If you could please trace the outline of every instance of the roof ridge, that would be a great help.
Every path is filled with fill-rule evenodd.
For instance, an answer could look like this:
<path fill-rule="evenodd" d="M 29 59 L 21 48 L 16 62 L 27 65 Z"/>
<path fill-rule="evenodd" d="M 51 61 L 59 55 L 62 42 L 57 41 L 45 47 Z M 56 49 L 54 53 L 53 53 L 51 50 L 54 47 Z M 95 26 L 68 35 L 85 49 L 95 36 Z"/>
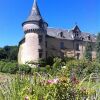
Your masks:
<path fill-rule="evenodd" d="M 68 31 L 68 29 L 60 28 L 52 27 L 48 27 L 48 29 L 58 29 L 66 31 Z"/>

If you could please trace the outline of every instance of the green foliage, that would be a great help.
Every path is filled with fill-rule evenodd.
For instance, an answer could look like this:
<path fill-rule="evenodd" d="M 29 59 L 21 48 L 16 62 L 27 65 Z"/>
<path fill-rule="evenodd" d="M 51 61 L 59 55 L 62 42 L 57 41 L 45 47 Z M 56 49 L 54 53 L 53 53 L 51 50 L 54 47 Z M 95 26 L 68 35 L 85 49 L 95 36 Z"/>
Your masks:
<path fill-rule="evenodd" d="M 100 63 L 100 34 L 99 32 L 97 36 L 96 47 L 96 57 L 98 62 Z"/>
<path fill-rule="evenodd" d="M 83 69 L 83 74 L 84 74 L 86 75 L 84 76 L 89 75 L 92 73 L 100 73 L 100 63 L 96 62 L 89 62 L 87 65 L 87 67 Z"/>
<path fill-rule="evenodd" d="M 6 62 L 0 61 L 0 71 L 1 73 L 4 66 L 5 66 Z"/>
<path fill-rule="evenodd" d="M 19 72 L 21 72 L 22 74 L 22 72 L 26 73 L 26 74 L 31 72 L 31 67 L 28 65 L 20 65 L 18 66 L 19 68 Z"/>
<path fill-rule="evenodd" d="M 54 62 L 54 59 L 53 61 L 54 57 L 48 57 L 46 60 L 46 65 L 48 65 L 52 66 Z"/>
<path fill-rule="evenodd" d="M 10 62 L 6 63 L 5 63 L 2 68 L 1 72 L 14 74 L 15 73 L 18 71 L 18 67 L 17 63 L 13 63 Z"/>
<path fill-rule="evenodd" d="M 65 57 L 61 60 L 66 63 L 70 61 L 75 60 L 75 57 Z"/>
<path fill-rule="evenodd" d="M 79 78 L 86 77 L 88 75 L 90 75 L 92 73 L 100 73 L 100 63 L 99 63 L 95 61 L 94 62 L 83 60 L 72 60 L 74 61 L 70 61 L 66 63 L 66 68 L 68 71 L 66 72 L 70 74 L 73 73 L 77 75 L 75 76 L 81 77 Z"/>
<path fill-rule="evenodd" d="M 62 62 L 61 58 L 56 57 L 55 59 L 54 57 L 54 62 L 53 67 L 56 68 L 60 68 L 61 66 L 61 60 Z"/>
<path fill-rule="evenodd" d="M 6 53 L 4 49 L 0 49 L 0 61 L 2 59 L 6 59 L 7 57 Z"/>
<path fill-rule="evenodd" d="M 5 46 L 5 47 L 0 49 L 0 60 L 4 59 L 9 61 L 13 60 L 17 61 L 18 49 L 18 47 L 16 46 Z"/>
<path fill-rule="evenodd" d="M 31 73 L 31 67 L 28 65 L 19 65 L 15 62 L 11 61 L 13 62 L 10 62 L 6 61 L 8 62 L 2 61 L 0 61 L 0 72 L 6 73 L 15 74 L 18 72 L 23 73 L 21 72 L 26 73 Z"/>
<path fill-rule="evenodd" d="M 92 46 L 91 42 L 87 42 L 85 50 L 85 59 L 91 61 L 92 61 Z"/>
<path fill-rule="evenodd" d="M 77 84 L 75 83 L 73 84 L 70 80 L 70 78 L 62 76 L 63 77 L 58 76 L 59 82 L 55 83 L 49 83 L 48 80 L 49 80 L 53 81 L 55 76 L 52 76 L 52 78 L 46 76 L 47 74 L 45 76 L 41 74 L 37 73 L 32 74 L 34 75 L 28 75 L 28 76 L 24 74 L 25 75 L 21 75 L 17 74 L 11 81 L 7 81 L 6 85 L 2 85 L 1 83 L 0 92 L 0 99 L 3 100 L 25 100 L 26 97 L 30 99 L 28 100 L 82 100 L 83 98 L 86 99 L 92 100 L 94 98 L 99 98 L 97 99 L 95 100 L 99 100 L 100 97 L 99 97 L 100 93 L 97 90 L 99 86 L 100 88 L 100 84 L 91 83 L 90 81 L 85 81 L 87 78 L 84 79 Z M 90 80 L 89 78 L 88 80 Z"/>
<path fill-rule="evenodd" d="M 100 95 L 98 91 L 97 90 L 100 85 L 98 81 L 98 84 L 92 82 L 92 80 L 90 77 L 92 73 L 97 73 L 99 76 L 100 70 L 100 63 L 99 63 L 95 61 L 95 62 L 84 60 L 74 60 L 76 59 L 70 60 L 66 59 L 63 60 L 57 57 L 53 59 L 53 66 L 47 65 L 44 67 L 31 68 L 27 65 L 18 65 L 19 73 L 14 76 L 12 80 L 7 81 L 6 85 L 2 85 L 1 83 L 0 90 L 0 94 L 1 100 L 25 100 L 26 97 L 30 99 L 28 100 L 82 100 L 83 98 L 86 99 L 93 100 L 90 98 L 96 97 L 94 98 L 99 98 L 98 94 L 99 95 Z M 14 62 L 6 62 L 0 61 L 0 70 L 4 71 L 5 72 L 16 72 L 12 69 L 14 69 L 17 67 L 12 67 L 16 65 Z M 3 66 L 5 67 L 2 67 Z"/>

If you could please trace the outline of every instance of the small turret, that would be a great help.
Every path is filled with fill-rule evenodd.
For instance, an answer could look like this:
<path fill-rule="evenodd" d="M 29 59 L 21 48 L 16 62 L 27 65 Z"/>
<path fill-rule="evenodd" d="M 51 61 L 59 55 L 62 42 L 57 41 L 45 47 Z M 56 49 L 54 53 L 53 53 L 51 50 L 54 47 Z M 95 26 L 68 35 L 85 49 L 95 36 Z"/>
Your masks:
<path fill-rule="evenodd" d="M 45 28 L 49 25 L 43 20 L 41 15 L 37 4 L 37 0 L 34 0 L 33 6 L 30 14 L 26 21 L 22 23 L 23 29 L 25 33 L 32 32 L 32 31 L 36 31 L 36 29 L 42 30 L 40 29 L 47 29 Z"/>

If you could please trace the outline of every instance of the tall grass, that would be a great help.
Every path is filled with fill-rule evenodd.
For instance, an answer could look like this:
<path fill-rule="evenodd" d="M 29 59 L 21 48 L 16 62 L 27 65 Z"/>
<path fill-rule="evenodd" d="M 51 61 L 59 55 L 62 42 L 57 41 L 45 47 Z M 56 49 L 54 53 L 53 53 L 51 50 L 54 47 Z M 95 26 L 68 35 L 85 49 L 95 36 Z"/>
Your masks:
<path fill-rule="evenodd" d="M 14 77 L 9 80 L 8 80 L 4 83 L 0 85 L 0 100 L 25 100 L 26 97 L 30 99 L 28 100 L 87 100 L 100 100 L 100 83 L 98 82 L 92 82 L 90 78 L 91 75 L 85 78 L 77 83 L 72 83 L 72 81 L 66 76 L 60 75 L 60 72 L 58 77 L 56 76 L 52 76 L 48 74 L 44 73 L 40 73 L 34 72 L 34 74 L 27 75 L 25 74 L 16 74 L 15 77 Z M 52 83 L 52 79 L 53 81 L 54 79 L 57 79 L 60 80 L 55 83 Z M 51 83 L 47 81 L 50 80 L 51 80 Z"/>

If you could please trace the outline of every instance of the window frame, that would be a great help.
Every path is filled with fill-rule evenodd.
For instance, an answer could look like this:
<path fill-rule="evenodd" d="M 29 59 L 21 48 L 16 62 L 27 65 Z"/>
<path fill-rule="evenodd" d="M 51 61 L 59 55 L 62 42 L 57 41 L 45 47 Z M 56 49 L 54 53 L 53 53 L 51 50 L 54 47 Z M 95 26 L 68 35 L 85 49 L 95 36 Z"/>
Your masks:
<path fill-rule="evenodd" d="M 76 43 L 75 49 L 76 51 L 80 51 L 79 45 L 80 47 L 79 43 Z"/>

